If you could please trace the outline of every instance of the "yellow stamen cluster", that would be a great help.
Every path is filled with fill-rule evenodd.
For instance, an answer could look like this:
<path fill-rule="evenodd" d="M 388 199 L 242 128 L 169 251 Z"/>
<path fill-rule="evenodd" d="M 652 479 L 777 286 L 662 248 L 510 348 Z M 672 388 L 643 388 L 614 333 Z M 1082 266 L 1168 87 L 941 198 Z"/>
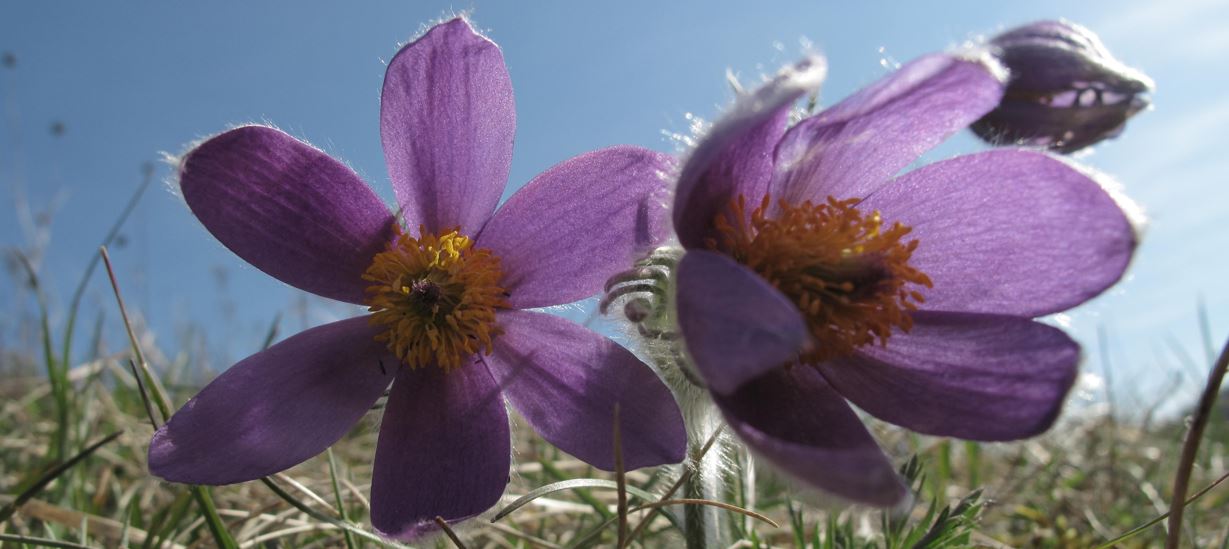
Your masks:
<path fill-rule="evenodd" d="M 709 241 L 708 247 L 725 253 L 756 272 L 794 302 L 804 314 L 815 346 L 800 357 L 802 362 L 812 364 L 852 354 L 857 347 L 877 342 L 885 344 L 895 326 L 907 332 L 913 325 L 910 315 L 925 298 L 914 288 L 932 286 L 929 277 L 907 264 L 919 240 L 901 241 L 912 229 L 897 222 L 886 229 L 878 211 L 865 216 L 857 209 L 858 199 L 839 200 L 829 197 L 826 203 L 793 205 L 781 200 L 769 218 L 771 202 L 768 196 L 748 216 L 745 198 L 740 196 L 714 220 L 720 236 Z"/>
<path fill-rule="evenodd" d="M 492 338 L 501 332 L 495 324 L 495 309 L 507 306 L 505 290 L 499 286 L 501 274 L 499 259 L 486 249 L 474 249 L 472 240 L 455 230 L 437 236 L 420 227 L 420 238 L 413 238 L 398 227 L 394 240 L 385 251 L 376 255 L 362 279 L 372 283 L 367 289 L 366 303 L 373 314 L 370 321 L 373 326 L 383 326 L 388 329 L 376 336 L 377 341 L 386 342 L 389 350 L 410 367 L 415 368 L 434 364 L 447 371 L 460 366 L 478 352 L 491 353 Z"/>

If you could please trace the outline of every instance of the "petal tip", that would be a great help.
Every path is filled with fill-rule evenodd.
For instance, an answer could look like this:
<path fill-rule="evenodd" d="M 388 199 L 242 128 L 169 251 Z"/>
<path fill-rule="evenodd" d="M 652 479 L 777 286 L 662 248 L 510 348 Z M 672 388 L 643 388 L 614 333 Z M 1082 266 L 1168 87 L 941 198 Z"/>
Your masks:
<path fill-rule="evenodd" d="M 1065 165 L 1096 183 L 1121 211 L 1132 231 L 1131 249 L 1138 245 L 1139 241 L 1148 230 L 1150 223 L 1146 211 L 1143 206 L 1126 195 L 1123 184 L 1112 176 L 1068 157 L 1045 153 L 1038 151 L 1028 151 L 1034 154 L 1041 155 Z"/>
<path fill-rule="evenodd" d="M 729 395 L 745 384 L 792 361 L 811 339 L 805 320 L 795 304 L 756 273 L 725 255 L 699 250 L 688 252 L 679 264 L 677 305 L 680 329 L 686 343 L 685 350 L 710 389 L 721 395 Z"/>
<path fill-rule="evenodd" d="M 984 46 L 963 46 L 947 53 L 957 62 L 970 64 L 984 71 L 1000 85 L 999 94 L 1001 96 L 1010 77 L 1010 71 L 993 53 L 992 49 Z"/>
<path fill-rule="evenodd" d="M 476 39 L 498 50 L 501 48 L 496 43 L 475 27 L 468 13 L 464 12 L 446 18 L 441 18 L 435 23 L 425 27 L 420 34 L 411 40 L 404 46 L 399 49 L 397 56 L 421 43 L 429 43 L 439 38 L 441 42 L 451 39 L 472 40 Z M 389 62 L 389 66 L 393 65 L 396 55 L 393 60 Z"/>
<path fill-rule="evenodd" d="M 712 216 L 732 198 L 740 193 L 758 197 L 772 175 L 772 153 L 785 129 L 787 116 L 794 102 L 804 94 L 818 88 L 826 77 L 827 67 L 824 57 L 812 55 L 795 64 L 785 67 L 772 79 L 751 93 L 741 94 L 727 111 L 701 138 L 694 149 L 687 154 L 680 170 L 675 194 L 673 220 L 680 241 L 686 248 L 701 248 Z"/>
<path fill-rule="evenodd" d="M 677 405 L 671 407 L 671 416 L 668 420 L 664 418 L 659 418 L 660 424 L 669 424 L 671 433 L 666 434 L 658 433 L 657 437 L 669 440 L 659 440 L 657 444 L 650 446 L 646 444 L 642 454 L 626 459 L 625 466 L 626 470 L 630 470 L 682 463 L 686 459 L 687 449 L 687 433 L 681 410 Z M 613 471 L 613 466 L 609 470 Z"/>
<path fill-rule="evenodd" d="M 443 520 L 449 527 L 454 529 L 463 522 L 473 519 L 489 512 L 489 507 L 493 507 L 499 500 L 490 503 L 487 510 L 454 518 L 445 518 L 439 516 L 416 518 L 409 524 L 397 522 L 396 517 L 392 517 L 373 511 L 371 518 L 372 527 L 382 537 L 404 542 L 420 542 L 434 537 L 443 533 L 442 529 L 436 519 Z"/>
<path fill-rule="evenodd" d="M 155 476 L 175 483 L 177 479 L 171 478 L 173 472 L 169 470 L 174 444 L 168 439 L 165 424 L 157 429 L 151 439 L 147 454 L 147 465 L 150 473 Z"/>
<path fill-rule="evenodd" d="M 389 539 L 406 542 L 418 541 L 427 536 L 440 533 L 440 529 L 437 523 L 432 519 L 426 519 L 407 525 L 401 525 L 390 528 L 381 527 L 373 517 L 372 526 L 380 536 Z"/>
<path fill-rule="evenodd" d="M 431 231 L 460 227 L 463 234 L 477 234 L 495 209 L 506 184 L 511 163 L 516 121 L 513 89 L 502 51 L 494 42 L 476 31 L 465 17 L 457 17 L 435 25 L 403 47 L 388 62 L 381 90 L 380 115 L 381 141 L 395 196 L 411 226 L 423 224 Z"/>

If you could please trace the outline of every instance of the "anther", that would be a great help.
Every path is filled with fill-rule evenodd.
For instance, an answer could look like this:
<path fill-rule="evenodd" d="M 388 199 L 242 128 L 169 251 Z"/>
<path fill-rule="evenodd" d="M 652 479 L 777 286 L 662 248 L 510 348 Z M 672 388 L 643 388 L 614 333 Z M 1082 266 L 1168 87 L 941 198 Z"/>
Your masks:
<path fill-rule="evenodd" d="M 814 363 L 851 354 L 857 347 L 887 340 L 894 328 L 907 331 L 913 326 L 909 315 L 923 299 L 917 287 L 931 287 L 929 278 L 909 265 L 911 255 L 918 245 L 918 240 L 901 241 L 912 230 L 898 223 L 886 227 L 878 212 L 864 214 L 857 209 L 858 199 L 840 200 L 831 197 L 817 205 L 810 202 L 795 205 L 781 200 L 769 218 L 770 199 L 766 196 L 757 208 L 747 213 L 746 199 L 740 196 L 713 220 L 718 234 L 707 241 L 709 248 L 725 253 L 753 270 L 795 303 L 806 318 L 815 346 L 801 355 L 802 362 Z"/>
<path fill-rule="evenodd" d="M 499 286 L 501 275 L 498 259 L 485 249 L 475 249 L 471 240 L 454 230 L 437 236 L 420 227 L 420 238 L 412 238 L 397 227 L 396 237 L 384 252 L 378 253 L 362 278 L 372 283 L 367 289 L 372 325 L 385 328 L 375 339 L 386 343 L 390 351 L 412 368 L 434 364 L 448 371 L 467 362 L 472 355 L 492 351 L 492 339 L 501 332 L 495 324 L 495 310 L 506 306 L 507 292 Z"/>

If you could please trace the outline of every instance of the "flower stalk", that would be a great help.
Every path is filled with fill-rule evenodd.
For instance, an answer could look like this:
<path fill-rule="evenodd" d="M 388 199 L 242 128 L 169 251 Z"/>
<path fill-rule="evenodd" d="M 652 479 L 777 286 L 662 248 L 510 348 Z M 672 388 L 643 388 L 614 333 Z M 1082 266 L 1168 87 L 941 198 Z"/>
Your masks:
<path fill-rule="evenodd" d="M 684 498 L 689 499 L 717 501 L 723 501 L 721 452 L 711 452 L 705 441 L 709 439 L 717 439 L 720 445 L 721 422 L 710 405 L 705 405 L 704 413 L 690 416 L 690 432 L 686 465 L 687 476 L 682 488 Z M 724 539 L 728 530 L 728 515 L 718 508 L 704 505 L 686 505 L 684 513 L 684 537 L 687 549 L 705 549 L 709 547 L 725 547 L 729 545 Z"/>

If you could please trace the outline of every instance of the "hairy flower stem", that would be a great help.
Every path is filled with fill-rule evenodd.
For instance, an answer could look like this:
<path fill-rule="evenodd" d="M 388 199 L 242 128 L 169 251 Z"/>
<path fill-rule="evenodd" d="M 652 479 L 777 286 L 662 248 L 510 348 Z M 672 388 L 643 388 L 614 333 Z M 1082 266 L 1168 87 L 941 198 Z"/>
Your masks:
<path fill-rule="evenodd" d="M 707 449 L 705 444 L 721 426 L 721 421 L 711 403 L 687 403 L 686 409 L 689 431 L 688 458 L 686 464 L 688 475 L 682 489 L 685 498 L 718 501 L 723 501 L 722 478 L 722 449 Z M 687 505 L 684 514 L 684 536 L 687 549 L 705 549 L 709 547 L 725 547 L 729 545 L 724 539 L 728 530 L 728 515 L 715 507 L 699 505 Z M 689 387 L 690 391 L 696 391 L 694 387 Z"/>
<path fill-rule="evenodd" d="M 705 516 L 709 514 L 709 509 L 703 506 L 690 505 L 685 507 L 684 521 L 686 546 L 690 549 L 703 549 L 707 547 L 706 524 Z M 686 499 L 706 499 L 699 474 L 695 474 L 686 484 L 684 490 Z"/>
<path fill-rule="evenodd" d="M 687 459 L 678 486 L 684 499 L 721 502 L 724 498 L 723 481 L 723 420 L 709 397 L 707 389 L 691 368 L 678 333 L 675 306 L 674 274 L 684 250 L 674 247 L 662 247 L 636 262 L 634 267 L 610 278 L 606 284 L 604 297 L 599 306 L 602 314 L 607 314 L 615 304 L 622 304 L 624 317 L 636 327 L 642 349 L 652 359 L 677 398 L 683 413 L 688 435 Z M 684 536 L 687 549 L 728 546 L 728 515 L 718 506 L 689 504 L 684 507 Z"/>

